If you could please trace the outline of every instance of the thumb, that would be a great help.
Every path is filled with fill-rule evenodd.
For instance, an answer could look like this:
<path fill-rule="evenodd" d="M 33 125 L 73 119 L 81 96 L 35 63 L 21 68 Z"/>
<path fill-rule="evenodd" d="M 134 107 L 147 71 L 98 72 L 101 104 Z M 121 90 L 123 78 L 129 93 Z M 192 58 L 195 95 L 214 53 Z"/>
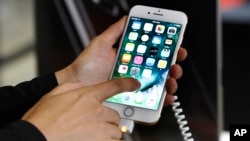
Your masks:
<path fill-rule="evenodd" d="M 111 46 L 116 43 L 116 42 L 121 35 L 122 35 L 126 22 L 127 16 L 123 16 L 121 19 L 112 25 L 101 34 L 100 35 L 102 38 L 103 36 L 105 40 L 109 42 L 106 43 L 108 43 L 111 44 L 106 46 Z"/>
<path fill-rule="evenodd" d="M 133 91 L 139 88 L 140 88 L 140 82 L 138 80 L 131 78 L 116 78 L 118 79 L 113 79 L 97 85 L 96 84 L 94 89 L 97 89 L 96 93 L 92 94 L 99 100 L 97 101 L 102 102 L 108 98 L 119 93 L 129 91 Z"/>

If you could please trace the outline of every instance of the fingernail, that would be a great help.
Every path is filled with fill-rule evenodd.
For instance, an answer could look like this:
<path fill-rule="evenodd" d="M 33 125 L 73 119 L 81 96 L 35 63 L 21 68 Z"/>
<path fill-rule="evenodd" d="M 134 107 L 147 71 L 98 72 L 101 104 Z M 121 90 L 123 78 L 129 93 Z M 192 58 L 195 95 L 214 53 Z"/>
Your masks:
<path fill-rule="evenodd" d="M 139 80 L 135 79 L 137 84 L 136 83 L 137 88 L 140 88 L 141 84 Z"/>

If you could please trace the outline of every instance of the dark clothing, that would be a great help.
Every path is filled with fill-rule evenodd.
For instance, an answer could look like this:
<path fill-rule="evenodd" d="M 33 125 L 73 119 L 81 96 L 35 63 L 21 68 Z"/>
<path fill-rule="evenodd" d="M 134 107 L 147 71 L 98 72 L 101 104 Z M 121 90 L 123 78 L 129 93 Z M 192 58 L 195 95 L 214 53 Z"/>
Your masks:
<path fill-rule="evenodd" d="M 54 74 L 50 74 L 45 76 L 33 79 L 33 80 L 21 83 L 15 86 L 9 86 L 1 87 L 0 90 L 0 140 L 3 141 L 45 141 L 46 139 L 42 134 L 36 127 L 29 123 L 25 121 L 20 120 L 24 113 L 32 107 L 43 95 L 47 93 L 51 90 L 58 85 L 56 78 Z"/>
<path fill-rule="evenodd" d="M 28 122 L 19 120 L 20 121 L 16 121 L 5 127 L 1 129 L 0 130 L 0 140 L 3 141 L 46 141 L 46 139 L 40 131 L 34 126 Z"/>

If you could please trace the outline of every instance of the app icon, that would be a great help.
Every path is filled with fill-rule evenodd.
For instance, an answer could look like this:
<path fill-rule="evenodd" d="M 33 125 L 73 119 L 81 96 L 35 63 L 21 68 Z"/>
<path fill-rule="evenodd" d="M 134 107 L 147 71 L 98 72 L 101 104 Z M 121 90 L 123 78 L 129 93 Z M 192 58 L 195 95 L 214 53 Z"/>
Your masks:
<path fill-rule="evenodd" d="M 148 78 L 151 77 L 152 71 L 153 70 L 148 69 L 144 69 L 142 73 L 142 77 Z"/>
<path fill-rule="evenodd" d="M 156 99 L 154 97 L 150 97 L 147 101 L 146 103 L 148 107 L 149 106 L 151 107 L 154 106 L 156 103 Z"/>
<path fill-rule="evenodd" d="M 152 31 L 153 25 L 152 23 L 145 23 L 144 28 L 143 27 L 144 31 L 150 31 L 148 32 Z"/>
<path fill-rule="evenodd" d="M 141 40 L 144 42 L 148 41 L 149 39 L 149 35 L 145 34 L 141 36 Z"/>
<path fill-rule="evenodd" d="M 146 51 L 147 46 L 145 45 L 140 45 L 142 44 L 138 45 L 137 52 L 140 53 L 145 53 Z"/>
<path fill-rule="evenodd" d="M 142 64 L 143 60 L 143 57 L 141 56 L 135 56 L 134 60 L 134 64 L 139 64 L 137 65 Z"/>
<path fill-rule="evenodd" d="M 140 71 L 140 68 L 136 67 L 132 67 L 130 71 L 130 74 L 133 76 L 138 76 Z"/>
<path fill-rule="evenodd" d="M 137 32 L 130 32 L 129 35 L 128 39 L 131 40 L 137 40 L 138 34 Z"/>
<path fill-rule="evenodd" d="M 128 51 L 133 51 L 135 46 L 135 44 L 133 43 L 126 43 L 125 50 Z"/>
<path fill-rule="evenodd" d="M 157 33 L 163 33 L 165 30 L 165 26 L 163 25 L 157 25 L 155 31 Z"/>
<path fill-rule="evenodd" d="M 135 103 L 139 104 L 143 103 L 144 98 L 143 95 L 139 94 L 137 96 L 136 94 Z"/>
<path fill-rule="evenodd" d="M 122 100 L 125 102 L 129 102 L 131 99 L 130 95 L 129 94 L 125 94 L 122 96 Z"/>
<path fill-rule="evenodd" d="M 147 66 L 153 66 L 155 63 L 155 59 L 153 58 L 147 58 L 146 63 Z"/>
<path fill-rule="evenodd" d="M 171 35 L 175 35 L 176 34 L 177 28 L 175 27 L 169 27 L 167 33 L 167 34 Z"/>
<path fill-rule="evenodd" d="M 154 36 L 152 40 L 152 43 L 155 44 L 160 44 L 161 42 L 161 37 L 159 36 Z"/>
<path fill-rule="evenodd" d="M 165 60 L 159 60 L 157 67 L 161 69 L 162 69 L 166 68 L 167 64 L 167 61 Z"/>
<path fill-rule="evenodd" d="M 120 65 L 118 71 L 119 73 L 126 74 L 128 69 L 128 66 L 124 65 Z"/>
<path fill-rule="evenodd" d="M 154 47 L 151 47 L 149 50 L 149 54 L 154 56 L 157 55 L 158 51 L 158 48 Z"/>
<path fill-rule="evenodd" d="M 166 39 L 165 42 L 166 45 L 172 45 L 173 40 L 169 39 Z"/>
<path fill-rule="evenodd" d="M 161 56 L 164 57 L 169 57 L 170 53 L 170 49 L 168 48 L 164 48 L 161 52 Z"/>
<path fill-rule="evenodd" d="M 140 29 L 141 25 L 141 22 L 137 21 L 134 21 L 132 25 L 132 29 Z"/>
<path fill-rule="evenodd" d="M 131 59 L 132 55 L 131 57 L 131 54 L 123 54 L 122 57 L 121 61 L 124 63 L 129 63 Z"/>

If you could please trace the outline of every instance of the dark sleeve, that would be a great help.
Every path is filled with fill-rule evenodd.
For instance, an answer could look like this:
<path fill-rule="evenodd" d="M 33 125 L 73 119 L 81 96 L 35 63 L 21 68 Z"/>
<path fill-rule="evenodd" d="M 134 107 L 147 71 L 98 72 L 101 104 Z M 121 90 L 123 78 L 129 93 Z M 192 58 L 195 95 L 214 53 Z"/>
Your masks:
<path fill-rule="evenodd" d="M 21 121 L 17 121 L 9 125 L 4 128 L 0 129 L 0 140 L 3 141 L 46 141 L 46 139 L 40 131 L 34 126 L 28 122 L 19 120 Z"/>
<path fill-rule="evenodd" d="M 0 90 L 0 127 L 2 127 L 5 125 L 12 123 L 12 122 L 20 119 L 26 111 L 32 107 L 43 95 L 47 93 L 51 90 L 56 86 L 58 85 L 57 82 L 55 75 L 51 74 L 33 79 L 30 81 L 24 82 L 19 84 L 15 86 L 9 86 L 1 87 Z"/>

